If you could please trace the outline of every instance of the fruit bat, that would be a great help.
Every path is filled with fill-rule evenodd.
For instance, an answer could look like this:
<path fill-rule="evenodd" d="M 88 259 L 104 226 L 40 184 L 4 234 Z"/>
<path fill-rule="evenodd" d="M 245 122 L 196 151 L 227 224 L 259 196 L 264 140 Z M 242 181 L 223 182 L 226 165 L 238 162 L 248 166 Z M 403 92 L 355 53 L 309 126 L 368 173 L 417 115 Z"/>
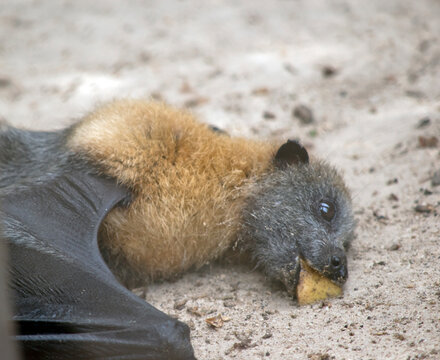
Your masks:
<path fill-rule="evenodd" d="M 321 275 L 340 285 L 348 278 L 345 251 L 353 236 L 354 227 L 350 195 L 338 173 L 323 161 L 309 159 L 307 151 L 295 140 L 280 145 L 230 137 L 195 120 L 191 114 L 160 104 L 141 101 L 121 101 L 104 106 L 68 128 L 57 132 L 37 132 L 4 127 L 0 133 L 0 238 L 8 244 L 10 286 L 17 332 L 16 338 L 26 356 L 31 358 L 146 359 L 194 359 L 187 326 L 165 315 L 134 295 L 125 288 L 157 279 L 168 279 L 219 257 L 229 249 L 249 254 L 252 261 L 274 280 L 283 283 L 289 293 L 295 296 L 302 261 Z"/>

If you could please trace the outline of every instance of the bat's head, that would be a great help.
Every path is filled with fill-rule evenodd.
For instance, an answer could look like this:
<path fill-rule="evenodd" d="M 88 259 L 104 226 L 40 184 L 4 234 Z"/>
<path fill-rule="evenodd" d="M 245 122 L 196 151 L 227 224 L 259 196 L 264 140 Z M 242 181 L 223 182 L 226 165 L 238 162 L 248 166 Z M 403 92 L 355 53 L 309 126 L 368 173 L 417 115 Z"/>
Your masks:
<path fill-rule="evenodd" d="M 352 211 L 350 194 L 336 170 L 323 162 L 317 161 L 309 162 L 308 152 L 297 141 L 289 141 L 280 147 L 274 158 L 274 170 L 261 180 L 250 198 L 244 213 L 243 230 L 246 247 L 256 261 L 270 277 L 283 282 L 290 293 L 295 293 L 300 267 L 300 258 L 307 262 L 309 266 L 336 283 L 343 284 L 348 276 L 345 251 L 354 235 L 354 221 Z"/>

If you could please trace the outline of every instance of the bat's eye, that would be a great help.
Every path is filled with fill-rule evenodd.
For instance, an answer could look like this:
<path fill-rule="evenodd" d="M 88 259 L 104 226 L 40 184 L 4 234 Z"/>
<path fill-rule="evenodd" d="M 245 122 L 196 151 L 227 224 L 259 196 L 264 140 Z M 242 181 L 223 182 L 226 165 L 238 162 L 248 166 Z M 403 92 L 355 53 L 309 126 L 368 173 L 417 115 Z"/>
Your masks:
<path fill-rule="evenodd" d="M 320 215 L 321 215 L 323 219 L 329 222 L 334 218 L 336 211 L 335 205 L 330 201 L 326 200 L 321 200 L 319 206 Z"/>

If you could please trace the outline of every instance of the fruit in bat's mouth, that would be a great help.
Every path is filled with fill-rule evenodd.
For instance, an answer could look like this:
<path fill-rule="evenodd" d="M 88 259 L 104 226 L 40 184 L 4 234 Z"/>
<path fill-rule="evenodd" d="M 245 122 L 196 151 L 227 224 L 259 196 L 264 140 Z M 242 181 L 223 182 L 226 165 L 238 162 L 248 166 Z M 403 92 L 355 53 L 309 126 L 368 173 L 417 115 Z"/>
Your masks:
<path fill-rule="evenodd" d="M 340 296 L 342 293 L 342 287 L 336 284 L 329 279 L 310 267 L 305 261 L 301 259 L 301 266 L 298 283 L 296 290 L 297 301 L 299 305 L 304 305 L 327 299 L 328 298 Z"/>

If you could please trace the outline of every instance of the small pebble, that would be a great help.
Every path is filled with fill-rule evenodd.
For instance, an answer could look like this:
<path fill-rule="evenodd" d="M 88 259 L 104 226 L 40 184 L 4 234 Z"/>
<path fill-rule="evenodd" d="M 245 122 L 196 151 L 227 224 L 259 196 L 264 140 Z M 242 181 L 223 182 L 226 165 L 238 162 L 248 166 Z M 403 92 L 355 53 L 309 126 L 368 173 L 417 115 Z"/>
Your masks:
<path fill-rule="evenodd" d="M 430 204 L 424 205 L 419 204 L 413 209 L 417 212 L 422 213 L 431 213 L 434 209 L 435 208 L 431 205 Z"/>
<path fill-rule="evenodd" d="M 440 185 L 440 170 L 436 171 L 433 175 L 433 176 L 431 180 L 431 184 L 432 186 L 436 186 Z"/>
<path fill-rule="evenodd" d="M 388 197 L 388 200 L 393 201 L 398 201 L 399 199 L 395 194 L 391 193 Z"/>
<path fill-rule="evenodd" d="M 332 77 L 336 75 L 337 73 L 337 69 L 332 66 L 328 65 L 327 65 L 323 67 L 321 71 L 322 71 L 322 76 L 326 78 Z"/>
<path fill-rule="evenodd" d="M 271 332 L 267 331 L 262 337 L 262 339 L 267 339 L 272 337 L 273 335 Z"/>
<path fill-rule="evenodd" d="M 300 120 L 301 124 L 310 124 L 314 122 L 316 122 L 315 121 L 312 110 L 308 107 L 305 105 L 299 105 L 294 108 L 293 112 L 293 116 Z"/>
<path fill-rule="evenodd" d="M 394 338 L 399 339 L 397 340 L 404 341 L 406 339 L 405 336 L 399 333 L 396 333 L 392 336 L 394 336 Z"/>
<path fill-rule="evenodd" d="M 408 97 L 416 98 L 419 99 L 425 97 L 425 94 L 421 91 L 409 89 L 410 90 L 406 90 L 405 93 Z"/>
<path fill-rule="evenodd" d="M 184 103 L 185 107 L 193 108 L 204 104 L 210 101 L 209 100 L 209 99 L 205 97 L 196 97 L 188 100 Z"/>
<path fill-rule="evenodd" d="M 195 330 L 196 326 L 195 327 L 195 323 L 191 318 L 190 320 L 186 322 L 189 327 L 191 330 Z"/>
<path fill-rule="evenodd" d="M 269 89 L 265 87 L 261 87 L 259 88 L 255 88 L 252 92 L 253 95 L 264 96 L 268 95 L 269 93 Z"/>
<path fill-rule="evenodd" d="M 421 119 L 420 119 L 416 127 L 419 128 L 423 128 L 428 126 L 429 124 L 430 126 L 431 121 L 429 117 L 425 117 Z"/>
<path fill-rule="evenodd" d="M 223 304 L 225 307 L 232 308 L 236 306 L 238 304 L 235 301 L 231 300 L 225 300 Z"/>
<path fill-rule="evenodd" d="M 433 193 L 432 191 L 428 189 L 424 189 L 423 191 L 423 195 L 428 196 L 433 194 Z M 433 184 L 433 186 L 437 186 L 435 185 Z M 440 183 L 438 184 L 436 185 L 439 185 Z"/>
<path fill-rule="evenodd" d="M 419 144 L 419 147 L 424 148 L 432 148 L 437 147 L 438 143 L 438 138 L 434 136 L 419 136 L 418 140 Z"/>
<path fill-rule="evenodd" d="M 263 114 L 263 118 L 268 120 L 275 119 L 276 117 L 274 113 L 268 111 L 264 111 Z"/>
<path fill-rule="evenodd" d="M 398 183 L 398 179 L 397 178 L 393 178 L 393 179 L 388 180 L 386 184 L 389 185 L 396 184 Z"/>
<path fill-rule="evenodd" d="M 386 216 L 381 214 L 377 211 L 373 211 L 373 215 L 376 219 L 377 220 L 384 223 L 388 220 L 390 219 Z"/>
<path fill-rule="evenodd" d="M 178 310 L 182 310 L 187 302 L 187 299 L 179 299 L 181 300 L 176 300 L 174 304 L 174 309 Z"/>
<path fill-rule="evenodd" d="M 389 249 L 389 250 L 394 251 L 395 251 L 399 250 L 401 246 L 399 245 L 401 244 L 395 243 L 391 245 Z"/>

